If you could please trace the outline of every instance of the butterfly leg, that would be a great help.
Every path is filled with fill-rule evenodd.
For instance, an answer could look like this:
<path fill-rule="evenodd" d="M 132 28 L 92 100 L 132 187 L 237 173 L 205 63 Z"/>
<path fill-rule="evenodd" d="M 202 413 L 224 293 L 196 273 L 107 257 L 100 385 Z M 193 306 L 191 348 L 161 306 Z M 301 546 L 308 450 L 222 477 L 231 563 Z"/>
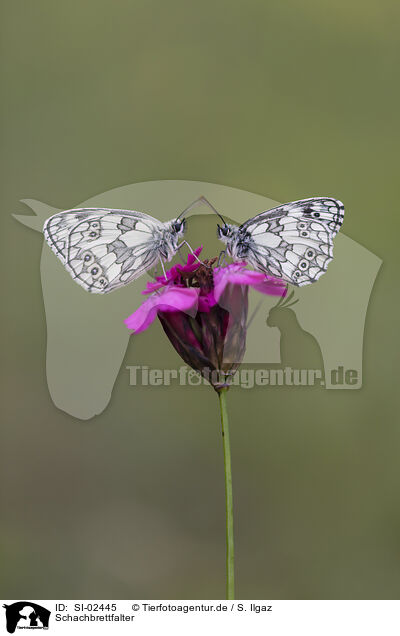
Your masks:
<path fill-rule="evenodd" d="M 164 277 L 165 279 L 166 277 L 166 273 L 163 260 L 162 259 L 161 257 L 159 262 L 160 262 Z"/>
<path fill-rule="evenodd" d="M 149 270 L 149 273 L 155 281 L 159 276 L 165 275 L 165 270 L 163 262 L 160 259 L 155 266 L 153 271 Z M 162 269 L 162 271 L 161 272 L 158 270 Z M 161 265 L 161 268 L 158 266 Z"/>
<path fill-rule="evenodd" d="M 217 263 L 217 267 L 219 267 L 223 266 L 226 262 L 226 251 L 224 250 L 222 250 L 219 255 Z"/>
<path fill-rule="evenodd" d="M 205 265 L 201 259 L 199 259 L 187 241 L 184 240 L 179 246 L 178 244 L 178 250 L 184 245 L 186 245 L 190 251 L 193 256 L 194 256 L 195 260 L 199 262 L 200 264 Z"/>

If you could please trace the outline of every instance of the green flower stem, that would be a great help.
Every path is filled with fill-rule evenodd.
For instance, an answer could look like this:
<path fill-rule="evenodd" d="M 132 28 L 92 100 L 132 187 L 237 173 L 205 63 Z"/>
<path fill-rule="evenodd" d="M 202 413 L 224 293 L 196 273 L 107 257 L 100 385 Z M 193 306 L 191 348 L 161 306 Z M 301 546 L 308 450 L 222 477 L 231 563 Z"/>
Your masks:
<path fill-rule="evenodd" d="M 235 595 L 234 590 L 234 545 L 233 522 L 233 506 L 232 483 L 231 457 L 230 446 L 229 428 L 226 399 L 227 388 L 223 388 L 218 391 L 220 405 L 222 434 L 224 454 L 225 486 L 226 514 L 226 599 L 234 599 Z"/>

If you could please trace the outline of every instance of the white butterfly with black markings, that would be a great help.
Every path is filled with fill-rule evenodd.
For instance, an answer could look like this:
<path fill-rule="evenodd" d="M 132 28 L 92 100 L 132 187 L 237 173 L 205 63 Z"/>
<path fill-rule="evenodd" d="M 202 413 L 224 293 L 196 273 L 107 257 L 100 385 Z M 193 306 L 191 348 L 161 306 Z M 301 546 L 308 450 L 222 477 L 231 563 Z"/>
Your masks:
<path fill-rule="evenodd" d="M 261 213 L 239 226 L 226 224 L 218 227 L 218 235 L 221 241 L 225 243 L 228 255 L 235 261 L 245 261 L 253 268 L 297 286 L 303 286 L 315 282 L 326 270 L 333 257 L 333 240 L 343 223 L 344 211 L 343 203 L 335 199 L 326 197 L 318 197 L 291 202 Z"/>
<path fill-rule="evenodd" d="M 43 230 L 46 241 L 76 282 L 89 292 L 104 294 L 119 288 L 133 281 L 160 262 L 168 262 L 174 257 L 180 247 L 179 240 L 184 234 L 186 227 L 186 220 L 177 218 L 163 223 L 149 215 L 135 211 L 101 208 L 82 208 L 64 211 L 54 215 L 46 221 Z"/>

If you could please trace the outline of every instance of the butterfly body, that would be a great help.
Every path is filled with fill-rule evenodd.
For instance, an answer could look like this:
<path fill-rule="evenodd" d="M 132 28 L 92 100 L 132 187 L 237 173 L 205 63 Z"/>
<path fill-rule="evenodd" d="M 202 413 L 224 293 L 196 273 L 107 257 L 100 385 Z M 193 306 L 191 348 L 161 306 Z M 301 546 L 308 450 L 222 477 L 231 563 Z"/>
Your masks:
<path fill-rule="evenodd" d="M 268 275 L 274 276 L 297 286 L 303 286 L 316 281 L 326 270 L 333 257 L 333 239 L 343 223 L 344 208 L 341 202 L 327 197 L 319 197 L 288 203 L 258 215 L 239 226 L 232 225 L 218 226 L 218 235 L 221 241 L 225 243 L 228 255 L 235 261 L 245 261 L 254 268 Z"/>
<path fill-rule="evenodd" d="M 253 241 L 250 233 L 241 227 L 229 224 L 228 224 L 223 228 L 219 227 L 220 235 L 220 239 L 227 245 L 227 253 L 234 261 L 245 260 L 254 248 Z M 225 233 L 221 233 L 223 229 Z"/>
<path fill-rule="evenodd" d="M 45 238 L 51 248 L 77 283 L 89 291 L 95 293 L 107 293 L 133 281 L 159 262 L 170 261 L 177 252 L 179 240 L 184 234 L 186 225 L 185 220 L 176 219 L 163 223 L 149 215 L 140 212 L 102 208 L 81 208 L 58 213 L 47 220 L 43 229 Z"/>

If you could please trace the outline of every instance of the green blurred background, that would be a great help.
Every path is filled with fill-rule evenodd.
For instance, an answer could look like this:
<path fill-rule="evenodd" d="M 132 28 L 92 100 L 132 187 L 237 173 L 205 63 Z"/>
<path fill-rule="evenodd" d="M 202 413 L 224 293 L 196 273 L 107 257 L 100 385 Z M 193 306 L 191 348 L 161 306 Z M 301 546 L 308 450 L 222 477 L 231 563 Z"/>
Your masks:
<path fill-rule="evenodd" d="M 393 0 L 344 2 L 231 0 L 194 2 L 150 0 L 53 3 L 49 0 L 3 0 L 1 7 L 1 252 L 3 271 L 1 478 L 1 594 L 3 598 L 219 598 L 224 596 L 224 500 L 223 465 L 216 396 L 206 387 L 129 388 L 125 364 L 132 364 L 133 352 L 129 347 L 107 411 L 86 423 L 58 411 L 49 398 L 45 375 L 46 328 L 39 271 L 42 238 L 11 219 L 11 213 L 27 213 L 19 199 L 34 198 L 65 209 L 113 187 L 154 179 L 188 179 L 233 185 L 283 202 L 315 195 L 333 195 L 346 202 L 345 233 L 385 260 L 372 295 L 366 322 L 363 389 L 356 391 L 233 389 L 229 397 L 235 497 L 238 598 L 399 598 L 400 585 L 400 433 L 398 417 L 398 232 L 399 4 Z M 147 332 L 135 352 L 143 363 L 154 356 L 152 333 Z"/>

